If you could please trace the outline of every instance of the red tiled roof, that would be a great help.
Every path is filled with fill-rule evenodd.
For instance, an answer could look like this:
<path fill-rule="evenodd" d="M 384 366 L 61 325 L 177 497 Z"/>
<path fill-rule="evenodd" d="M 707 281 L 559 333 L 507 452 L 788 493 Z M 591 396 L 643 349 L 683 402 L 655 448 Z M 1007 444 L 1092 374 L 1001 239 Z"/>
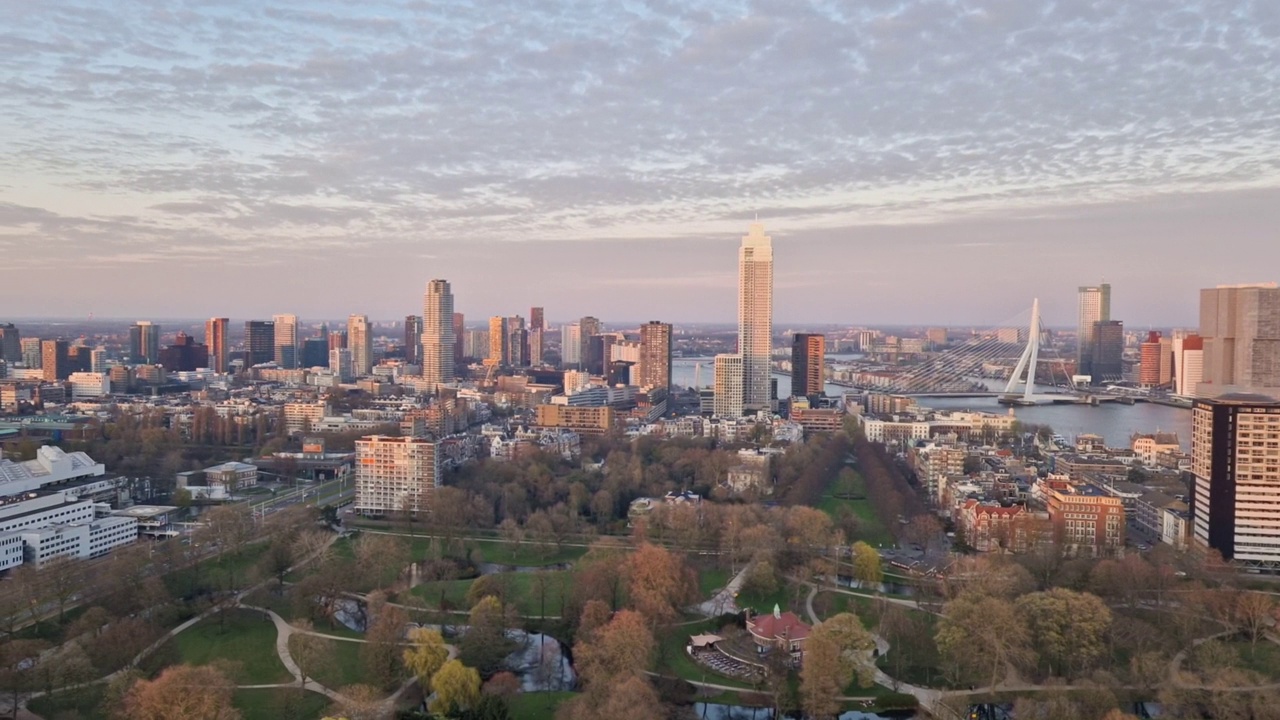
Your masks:
<path fill-rule="evenodd" d="M 753 634 L 766 639 L 786 639 L 794 641 L 803 640 L 809 636 L 812 629 L 791 611 L 781 613 L 780 618 L 770 614 L 759 615 L 748 621 L 748 628 Z"/>

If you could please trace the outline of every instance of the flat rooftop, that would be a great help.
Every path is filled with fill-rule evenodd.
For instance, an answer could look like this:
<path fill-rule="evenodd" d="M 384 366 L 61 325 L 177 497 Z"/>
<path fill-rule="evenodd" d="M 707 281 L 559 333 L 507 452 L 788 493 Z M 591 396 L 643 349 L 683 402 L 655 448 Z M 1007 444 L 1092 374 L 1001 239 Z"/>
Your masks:
<path fill-rule="evenodd" d="M 160 516 L 180 509 L 176 506 L 166 506 L 136 505 L 130 507 L 112 511 L 111 516 L 130 517 L 140 519 L 148 519 Z"/>

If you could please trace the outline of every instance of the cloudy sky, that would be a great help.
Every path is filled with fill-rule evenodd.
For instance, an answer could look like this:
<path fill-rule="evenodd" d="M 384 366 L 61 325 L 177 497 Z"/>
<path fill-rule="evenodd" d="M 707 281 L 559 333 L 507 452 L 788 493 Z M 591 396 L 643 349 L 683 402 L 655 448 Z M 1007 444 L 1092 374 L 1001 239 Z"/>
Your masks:
<path fill-rule="evenodd" d="M 1007 319 L 1041 296 L 1049 323 L 1070 323 L 1076 286 L 1105 278 L 1114 284 L 1114 313 L 1132 326 L 1194 324 L 1199 286 L 1280 279 L 1280 3 L 1270 0 L 1038 2 L 1034 0 L 482 1 L 226 2 L 40 0 L 0 3 L 0 315 L 173 317 L 298 315 L 400 317 L 414 310 L 429 277 L 452 280 L 458 309 L 475 318 L 545 305 L 552 320 L 594 314 L 609 320 L 733 320 L 737 241 L 757 213 L 775 239 L 777 322 L 974 323 Z"/>

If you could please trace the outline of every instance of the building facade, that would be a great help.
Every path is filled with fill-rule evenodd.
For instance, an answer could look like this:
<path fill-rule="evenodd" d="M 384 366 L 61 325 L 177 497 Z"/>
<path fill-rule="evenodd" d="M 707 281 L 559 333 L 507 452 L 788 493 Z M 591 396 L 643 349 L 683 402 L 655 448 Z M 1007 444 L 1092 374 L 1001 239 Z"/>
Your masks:
<path fill-rule="evenodd" d="M 42 340 L 41 345 L 41 367 L 43 379 L 49 382 L 54 382 L 67 379 L 70 374 L 70 366 L 68 356 L 69 344 L 64 340 Z"/>
<path fill-rule="evenodd" d="M 745 410 L 769 409 L 771 403 L 770 382 L 771 376 L 773 264 L 771 237 L 764 234 L 764 226 L 754 222 L 742 240 L 739 252 L 738 318 L 739 322 L 738 354 L 741 358 L 742 380 L 742 405 Z"/>
<path fill-rule="evenodd" d="M 274 361 L 274 323 L 270 321 L 264 321 L 250 320 L 245 323 L 245 366 L 249 367 Z"/>
<path fill-rule="evenodd" d="M 1199 400 L 1194 403 L 1192 423 L 1193 525 L 1194 542 L 1198 547 L 1216 550 L 1227 560 L 1252 568 L 1274 571 L 1280 570 L 1280 403 L 1266 396 L 1234 394 L 1215 399 Z"/>
<path fill-rule="evenodd" d="M 743 356 L 739 354 L 717 354 L 714 359 L 714 388 L 713 415 L 725 418 L 738 418 L 744 414 Z"/>
<path fill-rule="evenodd" d="M 210 318 L 205 325 L 205 344 L 208 350 L 209 367 L 216 373 L 221 374 L 228 372 L 229 367 L 228 318 Z"/>
<path fill-rule="evenodd" d="M 1203 340 L 1203 379 L 1197 390 L 1204 396 L 1213 397 L 1235 393 L 1254 393 L 1280 398 L 1280 288 L 1273 284 L 1224 286 L 1200 291 L 1200 335 Z"/>
<path fill-rule="evenodd" d="M 1104 283 L 1097 286 L 1083 286 L 1079 288 L 1077 339 L 1077 363 L 1078 373 L 1084 375 L 1093 375 L 1092 369 L 1094 354 L 1095 324 L 1099 322 L 1105 322 L 1111 320 L 1111 285 Z"/>
<path fill-rule="evenodd" d="M 459 339 L 455 336 L 454 317 L 454 300 L 449 282 L 441 279 L 433 279 L 428 284 L 424 298 L 421 345 L 422 373 L 423 380 L 430 385 L 452 382 L 455 377 L 455 346 Z"/>
<path fill-rule="evenodd" d="M 793 336 L 791 363 L 791 397 L 812 397 L 824 395 L 825 383 L 825 336 L 821 334 L 798 333 Z"/>
<path fill-rule="evenodd" d="M 373 365 L 373 349 L 371 325 L 368 316 L 353 314 L 348 317 L 347 338 L 348 348 L 351 352 L 352 366 L 352 374 L 357 377 L 363 377 L 371 374 Z"/>
<path fill-rule="evenodd" d="M 420 437 L 368 436 L 356 442 L 356 490 L 354 508 L 356 512 L 365 515 L 385 515 L 395 513 L 422 515 L 429 511 L 431 493 L 436 488 L 440 470 L 440 459 L 436 442 Z"/>
<path fill-rule="evenodd" d="M 671 382 L 672 356 L 672 328 L 671 324 L 651 321 L 640 327 L 639 367 L 639 379 L 637 384 L 643 388 L 669 390 Z"/>
<path fill-rule="evenodd" d="M 405 316 L 404 325 L 404 335 L 403 344 L 405 361 L 410 364 L 422 365 L 423 317 L 416 315 Z"/>

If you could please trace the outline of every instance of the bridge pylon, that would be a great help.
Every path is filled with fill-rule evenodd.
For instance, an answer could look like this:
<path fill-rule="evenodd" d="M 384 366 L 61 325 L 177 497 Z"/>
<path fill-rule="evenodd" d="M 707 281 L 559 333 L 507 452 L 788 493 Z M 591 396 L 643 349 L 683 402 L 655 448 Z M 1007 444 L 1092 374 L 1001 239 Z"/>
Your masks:
<path fill-rule="evenodd" d="M 1033 302 L 1027 344 L 1005 388 L 1005 400 L 1028 405 L 1035 404 L 1034 389 L 1037 365 L 1039 360 L 1039 350 L 1041 330 L 1041 322 L 1038 297 Z M 1019 385 L 1025 385 L 1020 398 L 1017 390 Z"/>

